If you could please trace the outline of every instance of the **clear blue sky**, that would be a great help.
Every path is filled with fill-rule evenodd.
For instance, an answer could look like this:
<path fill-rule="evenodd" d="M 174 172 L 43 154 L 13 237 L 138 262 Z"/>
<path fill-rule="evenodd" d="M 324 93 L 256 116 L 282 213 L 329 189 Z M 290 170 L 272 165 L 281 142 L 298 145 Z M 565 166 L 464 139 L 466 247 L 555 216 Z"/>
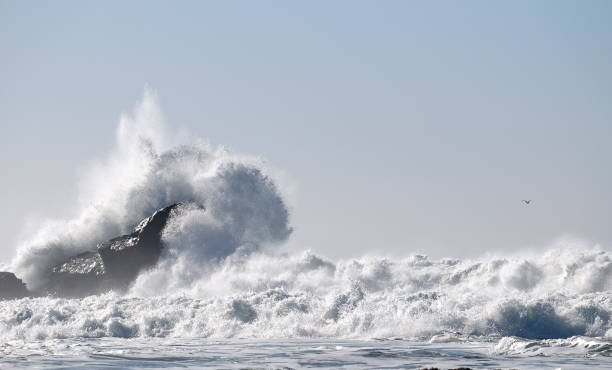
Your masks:
<path fill-rule="evenodd" d="M 571 234 L 612 249 L 612 1 L 407 1 L 233 2 L 73 1 L 37 2 L 0 0 L 0 191 L 2 195 L 0 262 L 12 256 L 18 235 L 26 221 L 52 216 L 70 217 L 79 176 L 91 162 L 110 151 L 119 114 L 131 110 L 147 83 L 158 92 L 169 129 L 183 130 L 246 154 L 262 155 L 273 166 L 282 169 L 297 187 L 293 216 L 295 249 L 311 248 L 333 258 L 372 252 L 400 255 L 422 251 L 435 257 L 469 255 L 528 246 L 543 248 L 557 237 Z M 531 207 L 521 205 L 522 198 L 535 199 Z"/>

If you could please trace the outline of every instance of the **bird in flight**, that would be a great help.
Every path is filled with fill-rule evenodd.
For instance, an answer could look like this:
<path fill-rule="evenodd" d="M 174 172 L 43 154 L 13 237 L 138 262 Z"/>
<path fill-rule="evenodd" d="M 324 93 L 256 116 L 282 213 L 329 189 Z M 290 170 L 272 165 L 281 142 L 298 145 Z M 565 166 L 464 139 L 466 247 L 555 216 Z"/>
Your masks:
<path fill-rule="evenodd" d="M 523 200 L 521 201 L 527 205 L 529 205 L 531 202 L 531 200 Z"/>

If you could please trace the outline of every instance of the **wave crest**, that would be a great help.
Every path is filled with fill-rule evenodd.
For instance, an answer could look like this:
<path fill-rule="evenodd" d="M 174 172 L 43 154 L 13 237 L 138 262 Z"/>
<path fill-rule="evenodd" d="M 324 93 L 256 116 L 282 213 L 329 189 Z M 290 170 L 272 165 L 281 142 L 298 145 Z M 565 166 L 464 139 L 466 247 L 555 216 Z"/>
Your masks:
<path fill-rule="evenodd" d="M 180 259 L 195 258 L 195 263 L 201 263 L 208 258 L 227 256 L 240 247 L 256 249 L 263 245 L 283 242 L 290 235 L 289 215 L 282 195 L 260 160 L 233 154 L 223 148 L 213 149 L 202 141 L 187 145 L 172 146 L 166 143 L 161 113 L 157 105 L 155 94 L 147 90 L 142 101 L 136 108 L 133 116 L 122 116 L 117 132 L 116 147 L 104 163 L 95 165 L 84 182 L 81 198 L 82 206 L 73 220 L 53 220 L 46 222 L 31 239 L 21 244 L 11 269 L 27 283 L 30 289 L 36 289 L 45 283 L 51 267 L 81 252 L 95 250 L 97 244 L 119 235 L 125 234 L 141 220 L 161 208 L 174 203 L 189 202 L 202 206 L 205 212 L 195 209 L 185 209 L 170 226 L 166 238 L 169 246 L 165 266 L 176 251 L 181 250 L 181 256 L 174 259 L 178 264 Z"/>

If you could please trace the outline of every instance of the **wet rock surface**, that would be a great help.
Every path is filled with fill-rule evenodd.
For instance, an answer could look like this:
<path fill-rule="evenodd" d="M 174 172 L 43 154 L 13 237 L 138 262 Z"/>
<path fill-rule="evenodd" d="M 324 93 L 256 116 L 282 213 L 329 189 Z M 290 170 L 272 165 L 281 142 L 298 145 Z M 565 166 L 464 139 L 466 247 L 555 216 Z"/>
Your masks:
<path fill-rule="evenodd" d="M 161 209 L 149 217 L 141 221 L 131 234 L 120 236 L 98 245 L 96 251 L 80 253 L 53 267 L 50 272 L 49 282 L 37 292 L 29 292 L 23 283 L 14 274 L 7 272 L 0 272 L 0 298 L 10 299 L 33 295 L 52 295 L 66 297 L 78 297 L 96 294 L 111 290 L 121 291 L 127 289 L 141 271 L 154 266 L 159 259 L 163 248 L 161 237 L 163 230 L 171 216 L 172 211 L 181 204 L 177 203 Z"/>
<path fill-rule="evenodd" d="M 161 234 L 170 216 L 172 210 L 176 208 L 179 204 L 175 204 L 156 211 L 152 216 L 141 221 L 131 234 L 118 237 L 110 240 L 98 246 L 98 253 L 102 260 L 105 271 L 104 275 L 111 276 L 114 285 L 124 288 L 132 281 L 134 280 L 140 271 L 156 264 L 161 254 L 163 247 L 161 240 Z"/>
<path fill-rule="evenodd" d="M 71 297 L 78 296 L 85 296 L 91 294 L 96 294 L 113 288 L 106 274 L 106 270 L 102 260 L 98 252 L 87 252 L 79 254 L 68 259 L 67 261 L 52 268 L 52 270 L 49 282 L 40 293 Z"/>
<path fill-rule="evenodd" d="M 25 284 L 11 272 L 0 272 L 0 299 L 7 299 L 22 298 L 30 295 L 27 289 Z"/>

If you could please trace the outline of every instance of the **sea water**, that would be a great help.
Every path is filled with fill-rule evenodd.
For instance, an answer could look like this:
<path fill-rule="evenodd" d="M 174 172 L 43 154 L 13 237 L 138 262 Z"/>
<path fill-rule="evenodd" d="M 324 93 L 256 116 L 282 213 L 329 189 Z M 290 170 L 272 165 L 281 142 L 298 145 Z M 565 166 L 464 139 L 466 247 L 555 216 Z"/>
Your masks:
<path fill-rule="evenodd" d="M 0 301 L 0 366 L 77 367 L 177 367 L 252 368 L 348 367 L 357 368 L 414 368 L 435 366 L 441 368 L 582 368 L 589 366 L 612 367 L 611 293 L 597 291 L 612 264 L 609 253 L 595 249 L 581 251 L 553 250 L 533 259 L 445 260 L 431 261 L 420 254 L 393 261 L 383 258 L 368 258 L 331 262 L 308 251 L 294 255 L 250 254 L 246 256 L 228 258 L 206 271 L 207 277 L 198 280 L 198 289 L 156 296 L 138 284 L 127 294 L 110 293 L 78 299 L 43 297 Z M 534 271 L 535 281 L 523 281 L 525 265 Z"/>
<path fill-rule="evenodd" d="M 157 209 L 182 201 L 185 205 L 168 221 L 161 237 L 165 248 L 156 266 L 140 274 L 127 291 L 72 299 L 51 296 L 0 301 L 0 367 L 207 367 L 327 367 L 382 368 L 389 367 L 582 368 L 593 365 L 609 367 L 612 332 L 612 255 L 604 249 L 575 242 L 564 242 L 533 254 L 518 251 L 512 255 L 466 259 L 448 258 L 434 259 L 407 251 L 403 258 L 363 257 L 332 260 L 309 250 L 282 252 L 277 248 L 287 242 L 293 231 L 283 186 L 279 185 L 276 174 L 259 159 L 237 155 L 222 148 L 214 149 L 200 141 L 178 146 L 168 141 L 154 97 L 149 91 L 132 116 L 121 117 L 115 149 L 106 159 L 93 165 L 84 179 L 74 217 L 66 220 L 49 219 L 19 245 L 15 259 L 1 269 L 15 272 L 33 291 L 45 285 L 52 267 L 79 253 L 95 250 L 97 244 L 127 232 Z M 349 245 L 341 248 L 351 256 Z"/>
<path fill-rule="evenodd" d="M 206 368 L 300 368 L 366 368 L 377 369 L 437 367 L 442 369 L 466 367 L 471 368 L 560 369 L 583 369 L 589 367 L 610 368 L 610 341 L 576 337 L 568 340 L 552 343 L 544 341 L 528 341 L 517 338 L 491 339 L 466 339 L 443 343 L 418 342 L 399 339 L 344 340 L 339 339 L 297 340 L 250 340 L 246 339 L 216 340 L 201 338 L 137 338 L 129 339 L 105 338 L 56 339 L 44 341 L 9 341 L 0 345 L 0 368 L 34 367 L 39 368 Z"/>

